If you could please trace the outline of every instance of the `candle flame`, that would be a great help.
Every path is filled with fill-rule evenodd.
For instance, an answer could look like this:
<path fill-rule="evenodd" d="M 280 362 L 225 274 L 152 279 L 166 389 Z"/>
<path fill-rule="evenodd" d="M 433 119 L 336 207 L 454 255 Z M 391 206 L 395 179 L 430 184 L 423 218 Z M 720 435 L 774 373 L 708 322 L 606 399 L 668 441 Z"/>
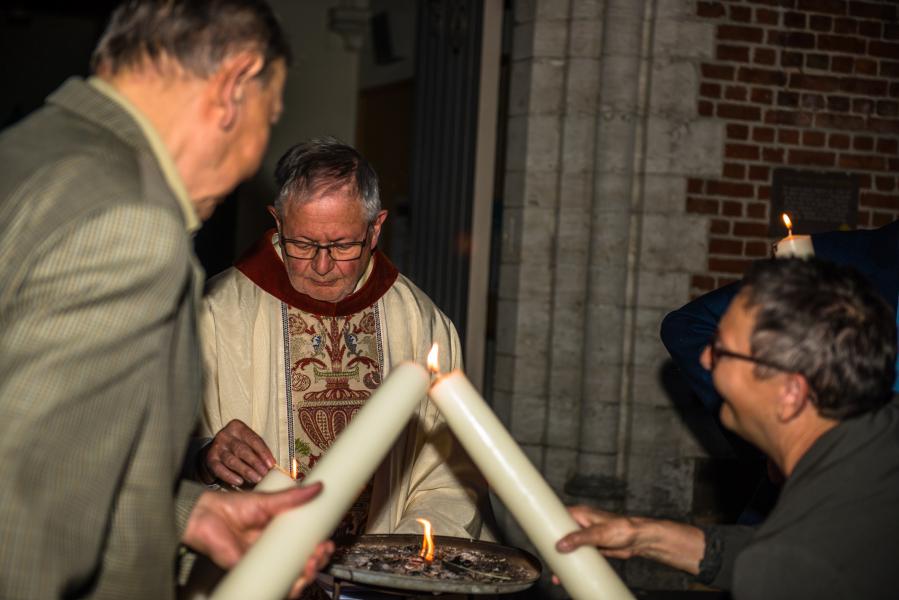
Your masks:
<path fill-rule="evenodd" d="M 296 457 L 295 456 L 292 460 L 290 475 L 292 479 L 296 480 L 298 475 L 298 465 Z"/>
<path fill-rule="evenodd" d="M 429 562 L 433 562 L 435 551 L 435 546 L 431 532 L 431 524 L 429 520 L 418 518 L 415 520 L 420 523 L 424 528 L 422 543 L 422 547 L 419 556 Z"/>
<path fill-rule="evenodd" d="M 792 236 L 792 222 L 788 214 L 786 213 L 782 213 L 782 219 L 784 223 L 788 230 L 788 236 Z"/>
<path fill-rule="evenodd" d="M 438 356 L 438 347 L 437 343 L 433 343 L 432 347 L 427 356 L 427 364 L 428 370 L 432 373 L 437 374 L 439 373 Z"/>

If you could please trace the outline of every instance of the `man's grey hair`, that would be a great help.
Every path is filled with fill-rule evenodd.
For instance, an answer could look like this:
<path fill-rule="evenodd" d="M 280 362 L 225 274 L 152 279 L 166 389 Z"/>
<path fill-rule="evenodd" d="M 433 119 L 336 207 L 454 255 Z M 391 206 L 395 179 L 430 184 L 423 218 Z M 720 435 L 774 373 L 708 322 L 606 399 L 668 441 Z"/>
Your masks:
<path fill-rule="evenodd" d="M 305 203 L 321 192 L 331 192 L 349 186 L 350 195 L 360 201 L 366 223 L 372 223 L 381 209 L 377 174 L 368 161 L 354 148 L 333 137 L 319 137 L 303 142 L 292 147 L 279 159 L 275 172 L 279 192 L 274 204 L 277 213 L 282 219 L 284 206 L 288 202 Z"/>
<path fill-rule="evenodd" d="M 226 57 L 238 51 L 249 50 L 259 52 L 265 61 L 260 76 L 266 77 L 270 71 L 268 67 L 279 58 L 290 63 L 291 52 L 282 29 L 268 4 L 262 0 L 127 0 L 115 10 L 92 56 L 91 65 L 94 72 L 105 71 L 113 75 L 123 69 L 137 66 L 147 60 L 154 64 L 164 57 L 173 58 L 188 71 L 199 77 L 208 77 L 216 71 Z"/>
<path fill-rule="evenodd" d="M 812 400 L 821 416 L 842 419 L 873 410 L 890 401 L 895 376 L 897 332 L 894 314 L 882 296 L 854 269 L 819 260 L 784 259 L 756 262 L 743 280 L 747 309 L 755 311 L 755 323 L 750 339 L 752 355 L 788 371 L 803 374 L 812 390 Z M 756 376 L 769 377 L 778 370 L 757 365 Z"/>

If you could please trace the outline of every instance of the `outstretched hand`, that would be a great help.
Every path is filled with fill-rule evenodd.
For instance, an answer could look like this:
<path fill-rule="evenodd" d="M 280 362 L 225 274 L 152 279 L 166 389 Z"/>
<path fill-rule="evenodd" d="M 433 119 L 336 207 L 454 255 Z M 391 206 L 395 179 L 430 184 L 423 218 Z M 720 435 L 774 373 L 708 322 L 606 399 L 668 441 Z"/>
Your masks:
<path fill-rule="evenodd" d="M 182 539 L 183 543 L 194 550 L 207 556 L 216 564 L 225 569 L 231 569 L 259 537 L 272 518 L 282 512 L 306 503 L 320 492 L 322 485 L 318 483 L 312 485 L 294 488 L 282 492 L 272 493 L 251 492 L 241 493 L 207 492 L 201 495 L 191 514 Z M 333 542 L 326 541 L 319 544 L 307 562 L 302 575 L 291 591 L 291 597 L 296 597 L 303 588 L 314 579 L 316 574 L 328 561 L 334 549 Z"/>
<path fill-rule="evenodd" d="M 262 438 L 242 421 L 234 419 L 217 433 L 210 444 L 201 453 L 200 476 L 207 484 L 217 479 L 233 486 L 240 486 L 247 482 L 254 484 L 258 483 L 276 463 L 274 456 Z"/>
<path fill-rule="evenodd" d="M 570 533 L 557 542 L 556 548 L 561 552 L 570 552 L 581 546 L 588 545 L 597 547 L 605 557 L 626 559 L 635 556 L 638 542 L 637 527 L 637 519 L 619 515 L 583 505 L 569 507 L 569 512 L 574 519 L 583 529 Z"/>

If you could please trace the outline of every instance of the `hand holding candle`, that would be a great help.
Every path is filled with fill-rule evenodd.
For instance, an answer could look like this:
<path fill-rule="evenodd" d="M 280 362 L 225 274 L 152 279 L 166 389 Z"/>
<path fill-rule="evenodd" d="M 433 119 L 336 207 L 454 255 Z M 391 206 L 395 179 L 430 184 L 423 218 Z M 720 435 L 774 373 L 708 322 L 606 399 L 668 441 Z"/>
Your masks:
<path fill-rule="evenodd" d="M 494 490 L 500 497 L 570 594 L 576 600 L 632 599 L 631 593 L 595 548 L 582 547 L 569 554 L 562 554 L 556 548 L 556 542 L 565 535 L 579 528 L 559 499 L 461 371 L 456 371 L 438 378 L 431 388 L 430 395 L 452 430 Z M 437 361 L 429 356 L 429 367 Z"/>
<path fill-rule="evenodd" d="M 788 236 L 782 239 L 774 245 L 774 253 L 777 258 L 787 258 L 791 257 L 800 258 L 806 258 L 814 256 L 814 250 L 810 236 L 806 235 L 793 235 L 792 230 L 792 222 L 789 216 L 783 212 L 782 217 L 788 231 Z"/>

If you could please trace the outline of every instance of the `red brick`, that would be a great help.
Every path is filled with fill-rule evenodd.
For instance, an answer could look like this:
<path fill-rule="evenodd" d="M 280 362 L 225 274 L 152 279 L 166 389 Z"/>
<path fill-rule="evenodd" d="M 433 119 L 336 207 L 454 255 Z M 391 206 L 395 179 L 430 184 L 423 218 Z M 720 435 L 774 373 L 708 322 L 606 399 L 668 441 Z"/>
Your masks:
<path fill-rule="evenodd" d="M 847 11 L 846 1 L 842 0 L 799 0 L 797 10 L 819 13 L 826 13 L 840 15 L 845 15 Z"/>
<path fill-rule="evenodd" d="M 825 97 L 819 94 L 801 94 L 800 104 L 804 110 L 809 110 L 816 111 L 822 109 L 826 106 L 826 102 Z"/>
<path fill-rule="evenodd" d="M 874 146 L 874 140 L 872 137 L 864 136 L 856 136 L 853 140 L 853 149 L 861 151 L 869 151 L 873 150 Z"/>
<path fill-rule="evenodd" d="M 739 101 L 745 101 L 747 97 L 747 88 L 743 86 L 726 86 L 724 95 L 725 99 Z M 720 112 L 720 105 L 719 110 Z"/>
<path fill-rule="evenodd" d="M 886 161 L 882 156 L 868 155 L 841 154 L 838 165 L 842 168 L 852 169 L 871 170 L 886 170 Z"/>
<path fill-rule="evenodd" d="M 763 38 L 763 30 L 757 27 L 731 25 L 723 24 L 718 26 L 718 33 L 717 37 L 719 40 L 738 41 L 760 43 Z"/>
<path fill-rule="evenodd" d="M 860 117 L 828 113 L 820 113 L 815 116 L 814 122 L 816 127 L 820 128 L 858 130 L 865 128 L 865 120 Z"/>
<path fill-rule="evenodd" d="M 745 259 L 735 259 L 709 258 L 708 264 L 709 266 L 709 271 L 742 274 L 748 269 L 752 261 Z"/>
<path fill-rule="evenodd" d="M 804 131 L 802 135 L 802 143 L 804 146 L 815 147 L 821 147 L 825 145 L 826 137 L 825 133 L 818 131 L 812 131 Z"/>
<path fill-rule="evenodd" d="M 714 18 L 721 17 L 726 14 L 725 7 L 719 2 L 699 2 L 697 8 L 697 15 L 701 17 Z"/>
<path fill-rule="evenodd" d="M 876 21 L 861 21 L 859 25 L 859 33 L 864 36 L 877 39 L 881 38 L 882 32 L 881 22 Z"/>
<path fill-rule="evenodd" d="M 768 256 L 770 247 L 767 243 L 755 241 L 746 241 L 744 252 L 746 256 L 754 258 L 763 258 Z M 764 209 L 766 205 L 760 204 Z"/>
<path fill-rule="evenodd" d="M 863 174 L 857 174 L 857 178 L 858 184 L 860 190 L 871 189 L 872 185 L 872 179 L 871 175 L 862 173 Z"/>
<path fill-rule="evenodd" d="M 870 117 L 868 120 L 868 129 L 874 132 L 899 135 L 899 120 L 883 119 L 882 118 Z"/>
<path fill-rule="evenodd" d="M 801 67 L 803 62 L 803 54 L 796 52 L 783 51 L 781 54 L 781 65 L 784 67 Z"/>
<path fill-rule="evenodd" d="M 773 100 L 773 91 L 769 89 L 754 87 L 752 89 L 750 99 L 753 103 L 770 105 Z"/>
<path fill-rule="evenodd" d="M 747 22 L 751 21 L 752 12 L 750 8 L 736 5 L 730 5 L 730 20 L 737 22 Z"/>
<path fill-rule="evenodd" d="M 815 34 L 794 31 L 786 32 L 781 32 L 770 30 L 768 31 L 769 44 L 793 48 L 811 49 L 815 47 Z"/>
<path fill-rule="evenodd" d="M 735 222 L 733 225 L 733 233 L 738 236 L 757 237 L 767 237 L 767 223 L 747 222 Z"/>
<path fill-rule="evenodd" d="M 855 73 L 861 75 L 877 75 L 877 61 L 864 58 L 855 58 L 854 65 Z"/>
<path fill-rule="evenodd" d="M 875 109 L 875 102 L 866 98 L 855 98 L 852 102 L 852 112 L 859 113 L 865 115 L 871 114 Z"/>
<path fill-rule="evenodd" d="M 855 62 L 852 57 L 844 56 L 833 56 L 831 63 L 831 68 L 834 72 L 841 73 L 852 73 L 855 66 Z"/>
<path fill-rule="evenodd" d="M 858 212 L 857 225 L 860 227 L 871 227 L 871 215 L 870 211 L 859 210 Z"/>
<path fill-rule="evenodd" d="M 827 110 L 834 112 L 848 112 L 850 109 L 851 103 L 849 98 L 845 96 L 828 96 L 827 101 Z"/>
<path fill-rule="evenodd" d="M 755 47 L 753 55 L 753 61 L 758 64 L 767 65 L 774 65 L 776 61 L 776 51 L 769 48 Z"/>
<path fill-rule="evenodd" d="M 756 165 L 751 165 L 749 168 L 749 180 L 759 180 L 768 181 L 769 179 L 770 168 L 766 166 Z"/>
<path fill-rule="evenodd" d="M 819 15 L 811 15 L 809 24 L 811 29 L 821 32 L 829 32 L 833 25 L 833 21 L 832 17 Z"/>
<path fill-rule="evenodd" d="M 720 98 L 721 92 L 721 87 L 719 84 L 707 83 L 700 83 L 700 96 L 711 98 Z"/>
<path fill-rule="evenodd" d="M 884 24 L 883 31 L 883 37 L 888 40 L 899 40 L 899 24 L 892 23 Z"/>
<path fill-rule="evenodd" d="M 706 63 L 701 64 L 701 73 L 703 78 L 727 80 L 733 80 L 734 76 L 735 68 L 731 66 L 718 65 L 714 65 Z"/>
<path fill-rule="evenodd" d="M 799 94 L 795 92 L 792 92 L 780 90 L 777 93 L 777 103 L 779 106 L 792 107 L 798 107 L 799 103 Z"/>
<path fill-rule="evenodd" d="M 725 157 L 731 159 L 759 160 L 759 149 L 757 146 L 744 144 L 725 144 Z"/>
<path fill-rule="evenodd" d="M 749 48 L 746 46 L 738 46 L 719 44 L 716 51 L 716 56 L 717 60 L 726 61 L 749 62 L 750 58 Z"/>
<path fill-rule="evenodd" d="M 789 164 L 794 165 L 834 166 L 836 158 L 836 154 L 832 152 L 824 152 L 794 149 L 789 150 L 788 160 Z"/>
<path fill-rule="evenodd" d="M 726 234 L 730 232 L 730 228 L 731 226 L 730 221 L 719 219 L 712 219 L 710 222 L 710 232 L 720 234 Z"/>
<path fill-rule="evenodd" d="M 753 196 L 754 190 L 752 184 L 746 184 L 711 180 L 707 182 L 706 189 L 707 194 L 711 195 L 748 198 Z"/>
<path fill-rule="evenodd" d="M 895 82 L 890 85 L 890 96 L 897 97 L 899 97 L 899 82 Z"/>
<path fill-rule="evenodd" d="M 860 205 L 868 207 L 895 209 L 893 210 L 899 209 L 899 195 L 891 195 L 871 193 L 862 193 L 860 196 Z"/>
<path fill-rule="evenodd" d="M 863 18 L 884 20 L 885 21 L 895 21 L 897 17 L 896 6 L 891 2 L 882 2 L 878 3 L 858 1 L 852 1 L 849 5 L 849 13 L 851 16 Z"/>
<path fill-rule="evenodd" d="M 687 193 L 692 194 L 697 194 L 702 193 L 703 185 L 703 180 L 696 178 L 687 178 Z"/>
<path fill-rule="evenodd" d="M 877 143 L 877 152 L 883 154 L 895 154 L 899 153 L 899 140 L 891 138 L 878 138 Z"/>
<path fill-rule="evenodd" d="M 751 202 L 746 205 L 746 212 L 748 217 L 756 218 L 761 219 L 765 219 L 767 214 L 767 210 L 768 204 L 761 202 Z"/>
<path fill-rule="evenodd" d="M 891 223 L 896 219 L 897 215 L 888 213 L 874 212 L 871 219 L 871 227 L 881 227 L 887 225 Z"/>
<path fill-rule="evenodd" d="M 774 142 L 775 129 L 766 127 L 753 127 L 752 140 L 759 142 Z"/>
<path fill-rule="evenodd" d="M 717 277 L 717 282 L 716 289 L 740 281 L 740 279 L 732 277 L 722 277 Z"/>
<path fill-rule="evenodd" d="M 771 186 L 763 186 L 759 185 L 757 192 L 757 198 L 760 200 L 769 200 L 770 198 Z"/>
<path fill-rule="evenodd" d="M 817 40 L 817 49 L 833 52 L 841 52 L 849 54 L 865 54 L 866 40 L 856 37 L 851 37 L 843 35 L 835 35 L 819 34 Z"/>
<path fill-rule="evenodd" d="M 755 21 L 761 24 L 772 25 L 777 25 L 779 22 L 779 13 L 770 9 L 756 8 L 755 13 Z"/>
<path fill-rule="evenodd" d="M 896 180 L 892 177 L 885 177 L 877 176 L 875 178 L 876 188 L 881 191 L 889 192 L 894 190 L 896 185 Z"/>
<path fill-rule="evenodd" d="M 823 54 L 808 54 L 806 57 L 806 67 L 813 69 L 826 70 L 828 69 L 830 60 L 828 56 Z"/>
<path fill-rule="evenodd" d="M 809 126 L 812 122 L 812 114 L 807 112 L 778 110 L 768 110 L 765 114 L 764 122 L 768 124 L 773 124 L 788 125 L 804 127 Z"/>
<path fill-rule="evenodd" d="M 710 117 L 714 115 L 714 107 L 712 103 L 708 101 L 698 101 L 698 115 L 705 117 Z"/>
<path fill-rule="evenodd" d="M 781 148 L 764 147 L 762 151 L 762 157 L 765 162 L 772 163 L 780 164 L 784 162 L 784 156 L 785 150 Z"/>
<path fill-rule="evenodd" d="M 888 82 L 882 80 L 847 77 L 840 80 L 840 89 L 845 92 L 869 96 L 886 95 L 888 91 Z M 899 43 L 896 47 L 899 48 Z"/>
<path fill-rule="evenodd" d="M 753 121 L 758 121 L 761 117 L 761 109 L 755 106 L 741 105 L 737 104 L 719 103 L 717 107 L 717 116 L 720 118 Z"/>
<path fill-rule="evenodd" d="M 841 81 L 839 78 L 820 75 L 809 75 L 801 73 L 793 73 L 790 77 L 790 88 L 806 89 L 825 92 L 839 90 Z"/>
<path fill-rule="evenodd" d="M 792 12 L 786 12 L 784 15 L 783 23 L 785 27 L 797 29 L 806 29 L 806 16 L 804 13 Z"/>
<path fill-rule="evenodd" d="M 787 77 L 781 70 L 775 70 L 746 67 L 740 67 L 738 73 L 738 80 L 746 82 L 767 85 L 783 86 L 787 81 Z"/>
<path fill-rule="evenodd" d="M 715 279 L 712 277 L 704 275 L 692 275 L 690 284 L 692 288 L 697 288 L 704 291 L 710 291 L 715 289 Z"/>
<path fill-rule="evenodd" d="M 788 144 L 799 144 L 799 131 L 790 129 L 780 128 L 778 131 L 778 142 Z"/>
<path fill-rule="evenodd" d="M 734 123 L 728 123 L 726 126 L 726 134 L 728 139 L 746 140 L 748 137 L 749 128 L 745 125 Z"/>
<path fill-rule="evenodd" d="M 723 176 L 730 179 L 745 179 L 746 168 L 745 165 L 737 163 L 725 163 L 723 166 Z"/>
<path fill-rule="evenodd" d="M 880 75 L 884 77 L 893 78 L 899 79 L 899 63 L 884 60 L 880 62 Z"/>
<path fill-rule="evenodd" d="M 829 147 L 836 149 L 845 149 L 849 148 L 850 144 L 850 139 L 848 135 L 842 134 L 837 134 L 831 133 L 829 136 Z"/>
<path fill-rule="evenodd" d="M 725 254 L 742 255 L 743 251 L 743 243 L 741 240 L 722 238 L 710 238 L 708 249 L 711 254 Z M 739 203 L 735 203 L 739 206 Z"/>
<path fill-rule="evenodd" d="M 872 40 L 868 46 L 868 54 L 882 58 L 893 59 L 899 55 L 899 43 L 884 42 Z"/>
<path fill-rule="evenodd" d="M 729 217 L 742 217 L 742 205 L 740 202 L 732 201 L 726 201 L 722 203 L 722 215 Z"/>
<path fill-rule="evenodd" d="M 687 213 L 702 214 L 708 214 L 717 215 L 719 211 L 719 201 L 713 199 L 699 198 L 687 196 L 685 209 Z"/>
<path fill-rule="evenodd" d="M 889 158 L 888 161 L 889 170 L 893 172 L 899 172 L 899 159 Z"/>
<path fill-rule="evenodd" d="M 848 18 L 837 18 L 834 22 L 834 32 L 840 34 L 856 34 L 858 27 L 858 23 L 856 20 Z"/>
<path fill-rule="evenodd" d="M 887 117 L 894 117 L 899 116 L 899 103 L 892 101 L 879 100 L 876 104 L 877 108 L 876 112 L 878 116 Z"/>

